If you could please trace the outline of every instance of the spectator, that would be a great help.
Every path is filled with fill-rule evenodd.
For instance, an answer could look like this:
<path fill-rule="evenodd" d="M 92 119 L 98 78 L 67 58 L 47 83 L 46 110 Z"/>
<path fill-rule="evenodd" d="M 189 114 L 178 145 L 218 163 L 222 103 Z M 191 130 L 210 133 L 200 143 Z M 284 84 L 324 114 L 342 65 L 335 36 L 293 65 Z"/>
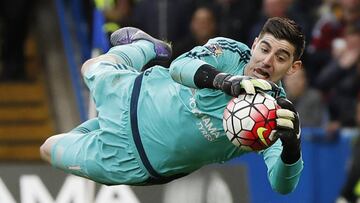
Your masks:
<path fill-rule="evenodd" d="M 344 39 L 338 39 L 333 45 L 332 53 L 333 57 L 329 63 L 322 71 L 318 77 L 317 81 L 317 85 L 326 95 L 329 106 L 330 120 L 328 127 L 328 132 L 331 133 L 336 132 L 337 129 L 342 126 L 347 127 L 355 127 L 355 122 L 354 114 L 348 112 L 355 112 L 356 97 L 360 89 L 360 70 L 359 66 L 360 56 L 360 24 L 356 25 L 349 25 L 346 29 Z"/>
<path fill-rule="evenodd" d="M 192 18 L 190 25 L 190 34 L 183 39 L 173 44 L 173 58 L 175 58 L 181 54 L 186 52 L 190 50 L 195 46 L 204 45 L 209 39 L 217 36 L 218 32 L 216 15 L 212 7 L 208 6 L 199 6 L 195 11 Z"/>
<path fill-rule="evenodd" d="M 315 27 L 313 28 L 312 35 L 310 40 L 311 42 L 306 53 L 307 59 L 306 66 L 310 68 L 308 71 L 310 78 L 310 85 L 316 85 L 317 76 L 331 59 L 332 55 L 331 51 L 331 47 L 334 39 L 338 38 L 342 38 L 344 35 L 345 26 L 353 24 L 360 19 L 360 0 L 340 0 L 338 1 L 333 1 L 327 2 L 319 9 L 321 15 L 319 19 L 315 24 Z"/>
<path fill-rule="evenodd" d="M 328 56 L 330 54 L 329 50 L 331 49 L 331 44 L 333 39 L 343 36 L 343 17 L 342 13 L 341 6 L 338 2 L 326 2 L 319 8 L 318 14 L 319 12 L 319 18 L 315 24 L 312 33 L 310 47 L 308 48 L 311 54 L 319 52 L 324 52 L 322 51 L 328 52 Z"/>
<path fill-rule="evenodd" d="M 307 127 L 317 127 L 321 126 L 324 116 L 325 110 L 324 105 L 322 99 L 321 92 L 313 88 L 308 86 L 308 82 L 305 70 L 301 69 L 295 73 L 291 75 L 286 76 L 283 81 L 285 87 L 287 91 L 287 96 L 290 101 L 292 101 L 301 116 L 301 122 L 302 126 Z"/>

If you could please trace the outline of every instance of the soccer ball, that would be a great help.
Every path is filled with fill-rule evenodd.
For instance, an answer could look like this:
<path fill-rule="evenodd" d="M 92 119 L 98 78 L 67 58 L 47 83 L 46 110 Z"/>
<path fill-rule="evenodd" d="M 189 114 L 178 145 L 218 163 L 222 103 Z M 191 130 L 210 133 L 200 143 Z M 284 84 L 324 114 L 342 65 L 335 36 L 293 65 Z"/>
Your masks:
<path fill-rule="evenodd" d="M 224 111 L 223 116 L 223 126 L 227 136 L 232 143 L 237 146 L 246 151 L 257 151 L 265 149 L 271 146 L 276 140 L 272 132 L 272 131 L 276 126 L 276 110 L 281 107 L 277 104 L 275 99 L 268 94 L 260 92 L 254 95 L 250 94 L 242 94 L 238 97 L 231 99 Z"/>

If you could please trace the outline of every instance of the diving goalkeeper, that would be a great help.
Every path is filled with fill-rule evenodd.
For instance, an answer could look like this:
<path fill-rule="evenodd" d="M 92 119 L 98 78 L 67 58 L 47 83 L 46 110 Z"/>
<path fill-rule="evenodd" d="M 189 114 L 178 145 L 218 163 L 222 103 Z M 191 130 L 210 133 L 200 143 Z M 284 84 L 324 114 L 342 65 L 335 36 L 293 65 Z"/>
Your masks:
<path fill-rule="evenodd" d="M 224 162 L 247 153 L 234 145 L 229 141 L 222 126 L 222 115 L 225 107 L 231 98 L 245 92 L 253 94 L 258 91 L 265 91 L 277 98 L 277 102 L 282 108 L 277 111 L 276 136 L 280 138 L 269 148 L 260 152 L 268 169 L 268 175 L 271 186 L 276 191 L 283 194 L 293 191 L 298 183 L 303 166 L 300 143 L 300 127 L 298 114 L 291 103 L 284 98 L 285 93 L 279 82 L 284 75 L 293 73 L 302 67 L 301 57 L 305 40 L 300 28 L 295 22 L 285 18 L 271 18 L 266 23 L 250 48 L 243 44 L 231 39 L 220 37 L 209 40 L 205 45 L 196 47 L 173 61 L 169 69 L 157 65 L 142 71 L 143 66 L 152 59 L 167 60 L 171 57 L 171 48 L 169 44 L 154 38 L 139 29 L 130 27 L 123 28 L 111 34 L 111 41 L 114 46 L 105 54 L 89 60 L 83 64 L 82 71 L 84 80 L 96 104 L 98 117 L 87 121 L 69 132 L 49 137 L 40 149 L 42 157 L 56 167 L 66 172 L 87 178 L 103 184 L 112 185 L 116 184 L 141 185 L 161 184 L 187 175 L 207 164 Z"/>

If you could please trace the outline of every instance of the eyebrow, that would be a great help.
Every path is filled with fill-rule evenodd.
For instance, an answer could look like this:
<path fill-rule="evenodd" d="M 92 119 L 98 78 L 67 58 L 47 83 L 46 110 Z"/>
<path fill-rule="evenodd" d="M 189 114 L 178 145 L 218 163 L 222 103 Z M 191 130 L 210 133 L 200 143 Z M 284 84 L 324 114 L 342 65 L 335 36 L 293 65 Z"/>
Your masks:
<path fill-rule="evenodd" d="M 289 57 L 291 57 L 291 55 L 288 51 L 284 49 L 280 49 L 279 51 L 285 54 Z M 271 48 L 272 47 L 269 42 L 268 42 L 264 40 L 259 43 L 263 43 Z"/>

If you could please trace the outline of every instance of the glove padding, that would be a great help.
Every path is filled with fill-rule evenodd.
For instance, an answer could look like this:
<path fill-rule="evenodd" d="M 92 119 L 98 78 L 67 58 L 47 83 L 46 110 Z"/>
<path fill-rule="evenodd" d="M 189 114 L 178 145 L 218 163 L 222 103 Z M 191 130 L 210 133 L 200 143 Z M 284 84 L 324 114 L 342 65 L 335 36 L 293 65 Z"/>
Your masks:
<path fill-rule="evenodd" d="M 299 115 L 294 106 L 290 101 L 282 97 L 276 99 L 277 103 L 281 108 L 276 111 L 277 118 L 276 121 L 277 126 L 276 126 L 274 135 L 280 139 L 282 143 L 283 147 L 283 151 L 282 152 L 281 157 L 284 163 L 290 164 L 294 163 L 299 160 L 300 156 L 300 137 L 301 131 L 300 126 Z"/>
<path fill-rule="evenodd" d="M 259 91 L 274 91 L 276 96 L 279 92 L 279 89 L 277 85 L 273 82 L 261 79 L 253 78 L 254 77 L 245 76 L 233 75 L 225 73 L 220 73 L 215 76 L 213 83 L 214 88 L 221 90 L 227 94 L 236 97 L 245 92 L 249 94 L 254 94 Z"/>

